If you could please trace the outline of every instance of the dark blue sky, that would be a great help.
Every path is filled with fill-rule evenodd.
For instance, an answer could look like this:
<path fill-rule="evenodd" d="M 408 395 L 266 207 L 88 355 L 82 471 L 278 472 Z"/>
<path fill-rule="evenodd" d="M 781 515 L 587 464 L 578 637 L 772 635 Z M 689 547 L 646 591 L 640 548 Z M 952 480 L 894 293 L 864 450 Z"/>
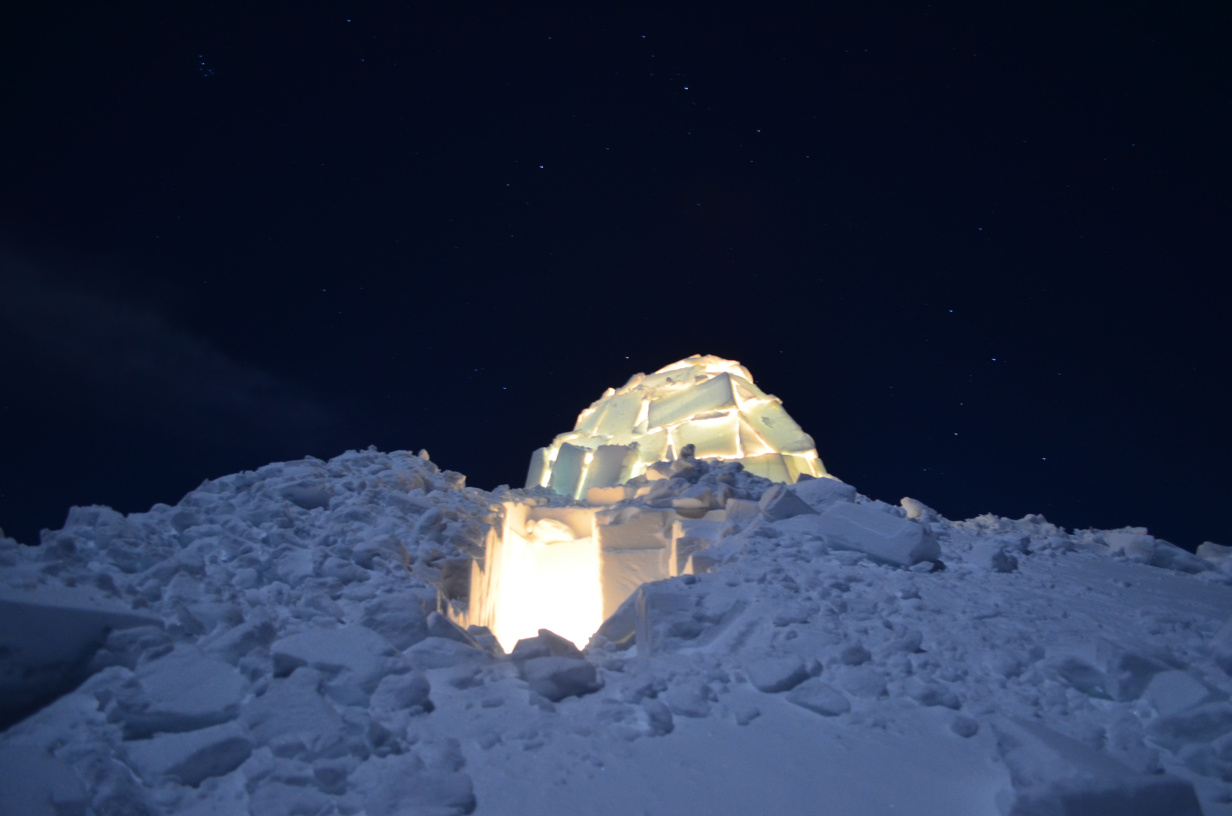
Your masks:
<path fill-rule="evenodd" d="M 1066 527 L 1141 525 L 1189 549 L 1208 539 L 1232 545 L 1227 384 L 1232 105 L 1229 11 L 1161 3 L 869 3 L 839 11 L 808 6 L 575 5 L 562 12 L 317 4 L 65 3 L 24 3 L 0 31 L 0 99 L 5 115 L 0 202 L 0 527 L 24 541 L 61 522 L 70 504 L 108 503 L 126 512 L 176 500 L 203 479 L 309 453 L 325 459 L 351 447 L 422 448 L 479 487 L 522 483 L 531 451 L 565 430 L 604 389 L 695 352 L 739 359 L 815 439 L 826 467 L 867 494 L 890 501 L 911 494 L 951 517 L 1037 512 Z"/>

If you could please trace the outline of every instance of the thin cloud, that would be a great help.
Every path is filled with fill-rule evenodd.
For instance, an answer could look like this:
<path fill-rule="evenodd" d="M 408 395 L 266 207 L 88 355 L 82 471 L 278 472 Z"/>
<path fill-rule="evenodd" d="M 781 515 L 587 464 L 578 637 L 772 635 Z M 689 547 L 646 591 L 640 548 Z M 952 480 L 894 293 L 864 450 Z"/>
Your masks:
<path fill-rule="evenodd" d="M 27 380 L 66 410 L 103 415 L 115 420 L 153 423 L 173 431 L 189 431 L 200 425 L 266 432 L 283 438 L 326 431 L 339 424 L 339 411 L 296 384 L 251 363 L 231 357 L 203 338 L 175 324 L 155 306 L 140 304 L 114 294 L 92 291 L 4 253 L 0 260 L 0 365 L 11 374 L 4 377 L 9 388 Z"/>

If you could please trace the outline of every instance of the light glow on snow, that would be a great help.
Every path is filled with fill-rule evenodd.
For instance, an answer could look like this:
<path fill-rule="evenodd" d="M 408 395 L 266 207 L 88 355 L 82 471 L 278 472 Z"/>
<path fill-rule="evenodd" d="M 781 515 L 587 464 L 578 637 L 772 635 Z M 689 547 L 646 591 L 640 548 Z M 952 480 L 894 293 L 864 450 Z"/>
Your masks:
<path fill-rule="evenodd" d="M 534 637 L 540 628 L 546 628 L 584 648 L 590 637 L 602 622 L 602 596 L 600 591 L 598 553 L 593 538 L 567 539 L 538 537 L 532 521 L 529 537 L 512 532 L 503 544 L 500 574 L 492 589 L 495 593 L 495 616 L 493 631 L 505 652 L 510 652 L 519 639 Z"/>

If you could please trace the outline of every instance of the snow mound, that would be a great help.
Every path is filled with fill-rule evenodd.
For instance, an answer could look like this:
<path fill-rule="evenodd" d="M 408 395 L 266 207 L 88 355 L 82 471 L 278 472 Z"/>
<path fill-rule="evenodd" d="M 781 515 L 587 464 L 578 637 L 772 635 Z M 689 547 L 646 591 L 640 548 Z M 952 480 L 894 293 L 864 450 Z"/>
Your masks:
<path fill-rule="evenodd" d="M 125 517 L 107 508 L 77 508 L 34 549 L 0 541 L 0 679 L 19 692 L 47 679 L 45 697 L 13 692 L 12 722 L 0 734 L 0 796 L 6 814 L 503 814 L 604 812 L 1019 814 L 1054 812 L 1232 814 L 1232 593 L 1220 549 L 1201 559 L 1136 529 L 1066 532 L 1038 516 L 950 521 L 915 499 L 890 506 L 829 478 L 777 486 L 732 464 L 697 462 L 643 482 L 656 492 L 621 494 L 610 506 L 676 514 L 656 527 L 678 572 L 635 588 L 582 651 L 546 630 L 505 654 L 482 626 L 462 630 L 441 612 L 467 598 L 467 581 L 505 502 L 565 510 L 578 506 L 545 488 L 481 492 L 421 456 L 371 450 L 269 466 L 207 482 L 176 504 Z M 540 532 L 545 547 L 569 542 L 564 529 L 548 524 Z"/>

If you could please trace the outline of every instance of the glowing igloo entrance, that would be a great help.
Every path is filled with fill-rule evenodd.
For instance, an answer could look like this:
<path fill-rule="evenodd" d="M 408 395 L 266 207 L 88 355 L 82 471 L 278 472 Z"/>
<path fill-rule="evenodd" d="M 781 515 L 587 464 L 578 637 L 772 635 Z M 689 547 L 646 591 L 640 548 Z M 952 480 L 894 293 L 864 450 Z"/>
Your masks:
<path fill-rule="evenodd" d="M 550 629 L 582 647 L 605 620 L 644 583 L 694 572 L 693 554 L 720 541 L 732 499 L 717 507 L 715 497 L 675 496 L 654 485 L 673 476 L 671 463 L 683 456 L 740 461 L 745 469 L 776 481 L 793 483 L 802 475 L 827 476 L 811 439 L 784 411 L 780 401 L 756 388 L 748 371 L 737 362 L 698 354 L 648 375 L 637 374 L 620 390 L 611 389 L 580 415 L 575 429 L 533 454 L 527 487 L 545 486 L 584 503 L 557 508 L 537 499 L 504 502 L 485 542 L 483 558 L 472 562 L 468 608 L 453 616 L 460 624 L 488 626 L 507 652 L 520 638 L 534 636 L 540 628 Z"/>

